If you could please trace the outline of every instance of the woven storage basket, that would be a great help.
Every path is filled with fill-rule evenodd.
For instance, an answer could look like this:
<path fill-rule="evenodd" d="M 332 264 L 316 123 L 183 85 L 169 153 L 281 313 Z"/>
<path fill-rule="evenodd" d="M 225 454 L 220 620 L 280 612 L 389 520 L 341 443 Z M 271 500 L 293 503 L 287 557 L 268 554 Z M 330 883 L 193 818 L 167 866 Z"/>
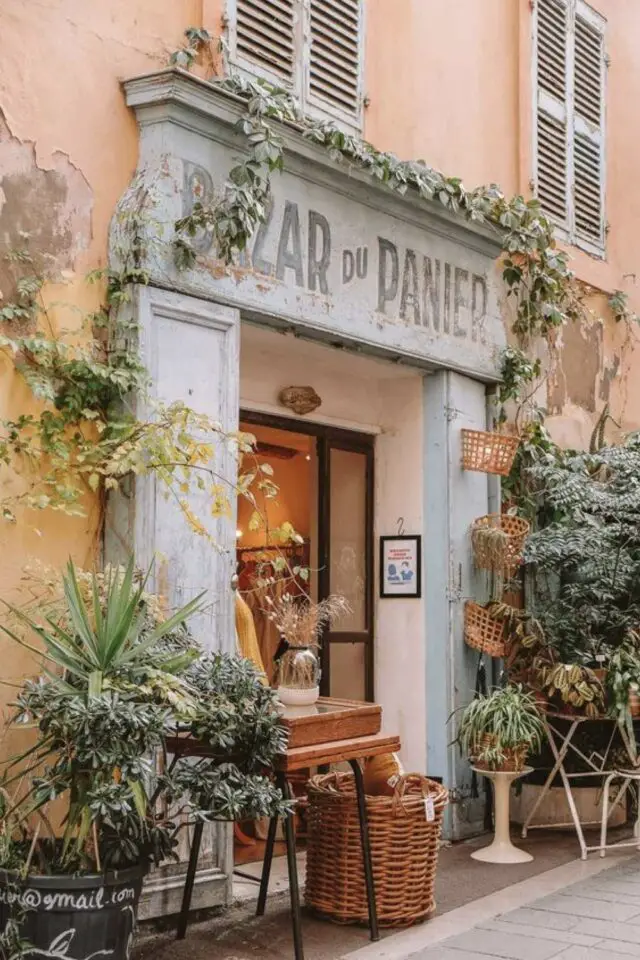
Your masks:
<path fill-rule="evenodd" d="M 471 600 L 465 602 L 464 615 L 464 638 L 468 646 L 490 656 L 500 658 L 504 657 L 506 651 L 504 635 L 504 623 L 493 618 L 488 610 Z"/>
<path fill-rule="evenodd" d="M 529 744 L 523 743 L 518 746 L 510 748 L 504 748 L 502 752 L 505 758 L 501 765 L 497 769 L 503 772 L 519 772 L 523 770 L 529 753 Z M 489 734 L 485 734 L 480 742 L 479 747 L 492 748 L 498 739 L 493 735 Z M 473 759 L 473 763 L 476 768 L 480 770 L 487 770 L 492 769 L 484 762 Z"/>
<path fill-rule="evenodd" d="M 508 476 L 511 470 L 520 441 L 517 436 L 486 432 L 467 429 L 462 429 L 462 465 L 465 470 L 484 472 L 504 476 Z"/>
<path fill-rule="evenodd" d="M 448 800 L 448 791 L 439 784 L 418 775 L 400 777 L 393 796 L 366 797 L 378 919 L 381 926 L 406 926 L 425 920 L 435 912 L 434 889 L 443 812 Z M 368 913 L 357 802 L 353 775 L 332 773 L 313 777 L 309 784 L 306 904 L 322 915 L 340 923 L 367 923 Z M 426 797 L 432 797 L 434 820 L 428 822 Z"/>
<path fill-rule="evenodd" d="M 495 553 L 490 550 L 490 545 L 482 535 L 484 531 L 491 529 L 501 530 L 505 536 L 502 548 L 502 571 L 504 575 L 511 577 L 520 564 L 526 538 L 531 530 L 528 522 L 521 518 L 507 514 L 500 513 L 487 515 L 477 519 L 472 523 L 471 534 L 475 564 L 479 569 L 495 570 L 496 560 Z"/>

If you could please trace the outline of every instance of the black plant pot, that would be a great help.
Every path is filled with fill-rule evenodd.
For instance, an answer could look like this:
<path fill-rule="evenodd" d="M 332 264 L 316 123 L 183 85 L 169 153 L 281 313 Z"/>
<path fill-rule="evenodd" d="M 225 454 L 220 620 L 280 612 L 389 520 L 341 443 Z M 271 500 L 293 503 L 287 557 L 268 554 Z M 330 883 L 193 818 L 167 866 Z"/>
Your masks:
<path fill-rule="evenodd" d="M 0 869 L 0 929 L 4 930 L 11 918 L 19 922 L 21 939 L 28 943 L 23 960 L 130 960 L 138 904 L 144 877 L 147 869 L 145 865 L 107 874 L 71 877 L 63 876 L 33 876 L 24 881 L 15 874 Z"/>

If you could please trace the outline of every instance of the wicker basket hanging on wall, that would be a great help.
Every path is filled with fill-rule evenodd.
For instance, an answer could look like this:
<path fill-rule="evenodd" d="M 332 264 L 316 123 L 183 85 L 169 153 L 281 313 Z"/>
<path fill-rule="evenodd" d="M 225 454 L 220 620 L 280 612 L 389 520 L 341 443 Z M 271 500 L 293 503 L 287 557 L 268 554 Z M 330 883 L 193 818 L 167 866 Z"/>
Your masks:
<path fill-rule="evenodd" d="M 526 539 L 530 530 L 530 524 L 525 520 L 514 515 L 500 513 L 486 515 L 475 520 L 472 525 L 471 535 L 474 558 L 477 568 L 507 577 L 512 577 L 520 564 Z"/>
<path fill-rule="evenodd" d="M 467 600 L 464 609 L 464 639 L 468 646 L 491 657 L 501 658 L 505 656 L 506 651 L 505 638 L 505 622 L 494 619 L 488 609 L 471 600 Z"/>
<path fill-rule="evenodd" d="M 434 891 L 441 826 L 448 795 L 446 787 L 416 774 L 400 777 L 392 796 L 368 796 L 366 800 L 378 918 L 381 926 L 406 926 L 426 919 L 435 912 Z M 348 923 L 367 923 L 368 913 L 357 802 L 353 774 L 332 773 L 313 777 L 308 786 L 308 832 L 306 895 L 306 905 L 337 922 Z M 429 808 L 434 819 L 427 819 Z"/>
<path fill-rule="evenodd" d="M 520 441 L 520 437 L 490 432 L 486 432 L 467 429 L 462 429 L 462 465 L 465 470 L 482 472 L 504 476 L 508 476 L 511 470 Z"/>

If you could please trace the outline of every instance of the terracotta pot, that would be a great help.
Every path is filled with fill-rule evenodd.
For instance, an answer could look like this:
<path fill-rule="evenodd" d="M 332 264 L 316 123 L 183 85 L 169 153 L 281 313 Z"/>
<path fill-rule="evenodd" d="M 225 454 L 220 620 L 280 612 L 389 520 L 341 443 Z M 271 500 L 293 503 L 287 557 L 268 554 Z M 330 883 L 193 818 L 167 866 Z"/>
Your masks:
<path fill-rule="evenodd" d="M 630 692 L 629 697 L 629 707 L 632 717 L 636 718 L 640 716 L 640 693 Z"/>
<path fill-rule="evenodd" d="M 503 602 L 511 606 L 515 609 L 521 610 L 524 609 L 524 598 L 523 589 L 516 590 L 505 590 L 503 597 Z"/>
<path fill-rule="evenodd" d="M 542 692 L 538 690 L 533 690 L 532 693 L 537 706 L 542 712 L 546 712 L 549 707 L 549 701 L 546 695 Z"/>

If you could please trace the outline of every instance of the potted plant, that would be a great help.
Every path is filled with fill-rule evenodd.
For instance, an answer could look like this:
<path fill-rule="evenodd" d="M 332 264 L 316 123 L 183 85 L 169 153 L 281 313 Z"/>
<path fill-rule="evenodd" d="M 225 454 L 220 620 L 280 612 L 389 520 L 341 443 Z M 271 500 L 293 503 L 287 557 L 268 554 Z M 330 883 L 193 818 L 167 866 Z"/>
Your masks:
<path fill-rule="evenodd" d="M 203 604 L 200 596 L 171 616 L 165 616 L 156 600 L 145 593 L 145 578 L 136 583 L 132 561 L 125 569 L 81 577 L 70 563 L 63 578 L 63 598 L 37 617 L 12 608 L 14 623 L 2 628 L 16 641 L 38 653 L 23 634 L 30 630 L 43 644 L 44 674 L 25 683 L 16 700 L 16 719 L 35 729 L 36 741 L 26 752 L 4 764 L 0 816 L 0 927 L 7 956 L 103 957 L 122 960 L 130 956 L 138 899 L 148 866 L 174 856 L 178 832 L 187 816 L 203 818 L 281 812 L 285 806 L 280 793 L 263 773 L 282 744 L 284 736 L 273 701 L 250 666 L 233 667 L 200 655 L 184 624 Z M 213 729 L 234 711 L 223 678 L 238 668 L 242 674 L 245 752 L 251 755 L 244 768 L 212 758 L 197 774 L 184 772 L 190 763 L 182 760 L 161 776 L 156 773 L 155 756 L 166 752 L 166 739 L 180 726 L 195 733 Z M 220 745 L 234 751 L 233 738 L 218 735 Z"/>
<path fill-rule="evenodd" d="M 537 616 L 551 645 L 556 649 L 560 662 L 598 668 L 598 660 L 608 659 L 621 647 L 640 621 L 640 596 L 637 585 L 640 574 L 640 492 L 637 481 L 640 470 L 640 435 L 634 433 L 620 445 L 554 457 L 532 468 L 530 475 L 537 488 L 543 490 L 547 523 L 528 537 L 524 554 Z"/>
<path fill-rule="evenodd" d="M 282 703 L 289 706 L 309 706 L 317 701 L 319 694 L 320 669 L 317 654 L 324 629 L 349 612 L 351 607 L 343 596 L 333 595 L 318 603 L 314 603 L 305 596 L 296 596 L 286 593 L 277 599 L 267 598 L 266 615 L 275 626 L 280 636 L 280 644 L 274 658 L 277 666 L 276 676 L 278 695 Z"/>
<path fill-rule="evenodd" d="M 474 560 L 477 568 L 488 571 L 497 583 L 493 598 L 498 599 L 501 595 L 505 580 L 513 576 L 520 564 L 525 542 L 530 529 L 528 522 L 512 513 L 488 514 L 473 521 L 471 535 Z"/>
<path fill-rule="evenodd" d="M 458 726 L 457 741 L 474 765 L 482 769 L 497 771 L 518 771 L 523 768 L 527 755 L 540 749 L 544 733 L 544 728 L 534 697 L 520 685 L 509 685 L 476 698 L 463 709 Z"/>
<path fill-rule="evenodd" d="M 533 682 L 545 695 L 557 712 L 570 715 L 583 714 L 592 720 L 605 715 L 605 690 L 601 680 L 593 669 L 577 664 L 556 662 L 557 660 L 534 665 Z"/>
<path fill-rule="evenodd" d="M 640 636 L 634 631 L 630 631 L 624 643 L 610 656 L 607 673 L 607 689 L 609 696 L 609 708 L 626 737 L 629 747 L 636 752 L 636 738 L 632 719 L 640 715 Z"/>

